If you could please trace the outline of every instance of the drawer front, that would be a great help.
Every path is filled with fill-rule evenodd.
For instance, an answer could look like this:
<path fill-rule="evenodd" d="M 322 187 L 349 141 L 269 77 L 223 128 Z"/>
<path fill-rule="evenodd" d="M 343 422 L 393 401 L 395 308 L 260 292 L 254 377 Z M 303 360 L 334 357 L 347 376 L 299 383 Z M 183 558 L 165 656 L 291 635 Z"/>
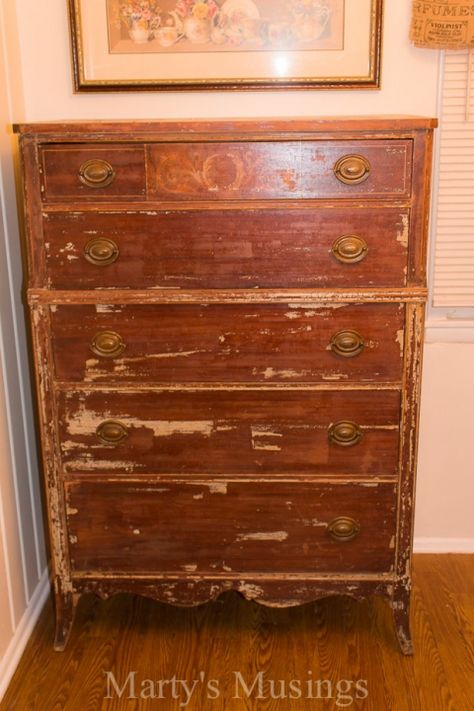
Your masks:
<path fill-rule="evenodd" d="M 61 289 L 110 287 L 245 288 L 258 286 L 264 288 L 297 288 L 405 286 L 406 278 L 409 211 L 389 208 L 353 208 L 335 206 L 331 208 L 307 209 L 230 210 L 145 212 L 49 212 L 44 215 L 44 233 L 48 286 Z"/>
<path fill-rule="evenodd" d="M 281 304 L 228 304 L 224 305 L 168 304 L 169 305 L 81 306 L 52 306 L 53 347 L 56 377 L 61 380 L 97 382 L 115 382 L 132 381 L 170 383 L 260 382 L 391 381 L 400 379 L 403 355 L 404 304 L 341 304 L 332 306 Z"/>
<path fill-rule="evenodd" d="M 126 474 L 170 473 L 259 475 L 263 472 L 278 474 L 314 473 L 365 476 L 372 474 L 397 475 L 400 398 L 399 391 L 238 390 L 206 391 L 109 391 L 61 392 L 59 404 L 59 428 L 63 466 L 66 472 L 108 472 Z"/>
<path fill-rule="evenodd" d="M 144 198 L 146 194 L 145 165 L 145 150 L 143 146 L 116 145 L 87 145 L 75 146 L 53 145 L 42 148 L 40 154 L 40 162 L 42 174 L 42 196 L 45 201 L 65 200 L 73 198 L 95 201 L 107 200 L 111 198 L 135 199 Z"/>
<path fill-rule="evenodd" d="M 267 573 L 330 572 L 389 572 L 394 559 L 396 488 L 390 484 L 375 484 L 370 487 L 355 484 L 333 485 L 287 482 L 233 482 L 136 484 L 109 480 L 105 483 L 88 481 L 67 483 L 68 517 L 72 566 L 76 573 L 95 571 L 153 574 L 167 572 L 194 574 L 263 572 Z M 343 518 L 354 520 L 347 523 L 346 530 L 356 533 L 351 540 L 333 538 L 328 528 L 337 518 L 340 532 Z"/>
<path fill-rule="evenodd" d="M 408 140 L 336 141 L 245 142 L 196 144 L 183 143 L 157 144 L 148 147 L 148 182 L 149 198 L 158 200 L 223 199 L 295 199 L 333 197 L 360 197 L 373 198 L 410 196 L 411 189 L 412 142 Z"/>

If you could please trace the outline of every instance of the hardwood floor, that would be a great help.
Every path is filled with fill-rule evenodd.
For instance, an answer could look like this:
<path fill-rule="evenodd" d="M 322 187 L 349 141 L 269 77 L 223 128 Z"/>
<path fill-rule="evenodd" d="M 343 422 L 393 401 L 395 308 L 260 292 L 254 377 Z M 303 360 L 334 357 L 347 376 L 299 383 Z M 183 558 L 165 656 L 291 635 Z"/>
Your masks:
<path fill-rule="evenodd" d="M 471 711 L 474 707 L 474 555 L 419 555 L 415 557 L 412 626 L 416 655 L 407 659 L 399 653 L 388 605 L 380 599 L 359 603 L 346 599 L 328 599 L 301 607 L 276 611 L 243 601 L 237 594 L 226 594 L 216 602 L 193 610 L 173 608 L 148 600 L 122 595 L 105 602 L 89 597 L 81 600 L 69 645 L 64 653 L 53 652 L 53 624 L 51 604 L 46 607 L 0 707 L 0 711 L 153 711 L 158 708 L 167 711 L 263 711 L 336 710 L 344 707 L 356 711 Z M 121 698 L 113 686 L 124 689 Z"/>

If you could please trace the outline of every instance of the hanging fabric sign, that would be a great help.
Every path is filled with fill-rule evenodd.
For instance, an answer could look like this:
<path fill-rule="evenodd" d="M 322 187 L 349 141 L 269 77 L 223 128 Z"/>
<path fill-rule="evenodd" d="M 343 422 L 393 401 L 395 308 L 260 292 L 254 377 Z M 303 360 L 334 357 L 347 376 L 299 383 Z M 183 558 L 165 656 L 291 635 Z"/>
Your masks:
<path fill-rule="evenodd" d="M 451 49 L 474 48 L 474 2 L 468 2 L 464 0 L 413 0 L 412 20 L 410 34 L 410 38 L 416 46 L 440 49 Z"/>

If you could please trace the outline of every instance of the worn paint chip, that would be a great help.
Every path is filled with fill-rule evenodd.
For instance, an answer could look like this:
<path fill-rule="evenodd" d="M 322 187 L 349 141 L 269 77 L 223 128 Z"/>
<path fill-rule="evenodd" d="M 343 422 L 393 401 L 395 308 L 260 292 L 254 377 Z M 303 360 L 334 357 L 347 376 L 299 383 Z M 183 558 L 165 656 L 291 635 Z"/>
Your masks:
<path fill-rule="evenodd" d="M 288 538 L 288 533 L 285 531 L 273 531 L 271 532 L 256 532 L 241 534 L 238 535 L 236 539 L 238 541 L 256 540 L 269 541 L 277 541 L 282 542 Z"/>

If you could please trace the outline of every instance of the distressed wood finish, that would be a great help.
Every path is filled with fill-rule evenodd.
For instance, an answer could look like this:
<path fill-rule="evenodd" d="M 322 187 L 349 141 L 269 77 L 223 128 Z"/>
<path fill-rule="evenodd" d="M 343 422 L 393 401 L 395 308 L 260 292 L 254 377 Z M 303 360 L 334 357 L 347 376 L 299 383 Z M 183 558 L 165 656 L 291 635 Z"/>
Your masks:
<path fill-rule="evenodd" d="M 41 188 L 44 201 L 75 199 L 81 200 L 139 199 L 146 195 L 145 160 L 144 147 L 131 146 L 109 146 L 105 148 L 96 144 L 91 146 L 70 146 L 66 148 L 59 146 L 49 146 L 40 151 Z M 110 164 L 116 175 L 110 185 L 94 187 L 84 184 L 79 178 L 81 168 L 86 162 L 93 160 L 105 161 Z"/>
<path fill-rule="evenodd" d="M 332 207 L 285 208 L 206 210 L 128 210 L 117 219 L 117 211 L 89 210 L 61 212 L 48 210 L 44 212 L 44 241 L 48 285 L 60 289 L 92 289 L 112 287 L 204 289 L 251 288 L 317 288 L 353 286 L 404 286 L 406 282 L 407 253 L 410 213 L 407 208 L 376 207 Z M 114 239 L 119 252 L 117 261 L 100 268 L 86 260 L 85 249 L 90 239 Z M 363 239 L 368 248 L 362 261 L 341 263 L 333 254 L 332 248 L 337 239 L 352 234 Z"/>
<path fill-rule="evenodd" d="M 105 573 L 151 574 L 164 571 L 202 574 L 231 573 L 239 575 L 274 572 L 275 557 L 287 573 L 306 573 L 316 569 L 322 572 L 389 572 L 393 564 L 396 500 L 396 485 L 376 483 L 368 487 L 346 484 L 337 485 L 302 483 L 296 487 L 293 482 L 174 482 L 143 485 L 108 479 L 106 488 L 98 481 L 74 481 L 66 485 L 71 557 L 74 574 L 95 570 Z M 334 540 L 328 533 L 328 524 L 341 514 L 357 519 L 361 531 L 352 544 L 350 557 L 346 551 L 349 542 Z M 193 545 L 196 530 L 200 532 L 200 546 Z M 259 509 L 263 513 L 259 522 L 255 515 Z M 215 546 L 216 532 L 221 545 Z"/>
<path fill-rule="evenodd" d="M 56 605 L 56 649 L 64 649 L 79 596 L 89 591 L 105 597 L 126 590 L 181 605 L 197 605 L 230 589 L 270 606 L 294 605 L 335 593 L 362 598 L 378 592 L 390 600 L 402 652 L 412 652 L 409 624 L 412 525 L 424 303 L 426 296 L 426 241 L 433 120 L 397 117 L 386 119 L 358 119 L 36 124 L 20 126 L 27 241 L 28 279 Z M 99 266 L 84 256 L 91 241 L 110 240 L 115 244 L 110 263 Z M 336 258 L 335 241 L 349 236 L 347 260 Z M 340 158 L 354 156 L 342 182 Z"/>
<path fill-rule="evenodd" d="M 291 304 L 230 305 L 139 305 L 53 306 L 51 316 L 55 371 L 58 379 L 91 382 L 130 381 L 171 383 L 176 382 L 303 382 L 336 381 L 345 382 L 401 380 L 403 347 L 404 304 L 354 305 L 337 304 L 304 306 Z M 331 341 L 338 333 L 355 330 L 363 339 L 364 346 L 361 352 L 351 357 L 340 356 L 331 349 Z M 96 335 L 107 330 L 117 333 L 123 341 L 124 351 L 116 357 L 96 355 L 90 345 Z"/>
<path fill-rule="evenodd" d="M 148 148 L 148 194 L 151 199 L 184 201 L 191 199 L 208 199 L 210 194 L 217 200 L 232 199 L 302 199 L 328 197 L 407 197 L 411 191 L 411 141 L 387 141 L 304 141 L 257 143 L 249 146 L 248 142 L 221 143 L 217 145 L 180 143 L 169 145 L 160 144 Z M 344 155 L 362 155 L 370 165 L 370 173 L 365 181 L 347 186 L 336 178 L 333 167 Z"/>
<path fill-rule="evenodd" d="M 63 467 L 66 472 L 94 473 L 108 470 L 114 473 L 146 475 L 155 473 L 184 472 L 191 474 L 228 474 L 255 477 L 263 473 L 278 475 L 304 473 L 330 474 L 363 478 L 369 475 L 396 475 L 398 470 L 398 449 L 400 406 L 400 393 L 396 391 L 318 391 L 298 390 L 174 391 L 67 391 L 59 394 L 60 437 Z M 361 431 L 361 439 L 352 446 L 341 446 L 329 440 L 328 433 L 332 424 L 346 420 L 355 422 Z M 95 431 L 107 419 L 118 421 L 125 427 L 126 439 L 113 446 L 101 442 Z M 237 451 L 239 456 L 228 456 Z"/>

